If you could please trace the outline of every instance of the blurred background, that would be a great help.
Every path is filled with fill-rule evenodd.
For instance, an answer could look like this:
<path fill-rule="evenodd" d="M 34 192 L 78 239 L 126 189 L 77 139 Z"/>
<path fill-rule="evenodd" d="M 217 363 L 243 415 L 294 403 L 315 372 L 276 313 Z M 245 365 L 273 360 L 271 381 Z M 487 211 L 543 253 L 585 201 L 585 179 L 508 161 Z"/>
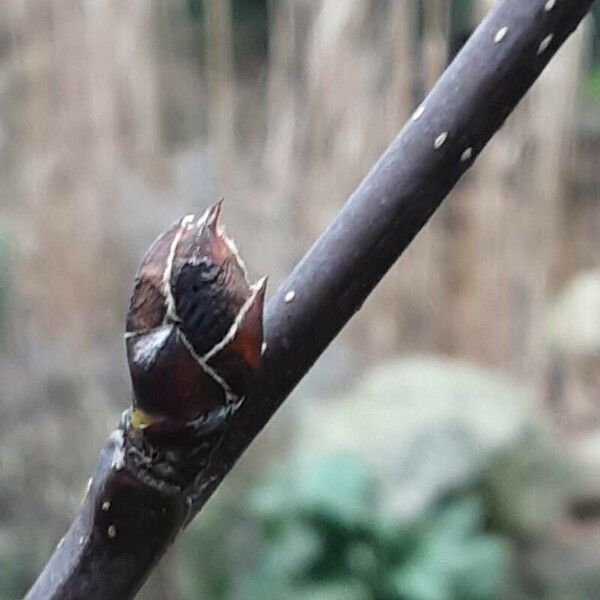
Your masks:
<path fill-rule="evenodd" d="M 600 25 L 591 16 L 568 42 L 455 191 L 259 438 L 200 516 L 167 555 L 139 596 L 146 600 L 236 599 L 365 600 L 592 599 L 600 594 Z M 20 599 L 75 515 L 100 446 L 131 398 L 121 333 L 136 264 L 154 237 L 176 219 L 226 195 L 224 218 L 254 277 L 267 273 L 272 291 L 336 213 L 489 8 L 490 0 L 129 0 L 1 0 L 0 11 L 0 598 Z"/>

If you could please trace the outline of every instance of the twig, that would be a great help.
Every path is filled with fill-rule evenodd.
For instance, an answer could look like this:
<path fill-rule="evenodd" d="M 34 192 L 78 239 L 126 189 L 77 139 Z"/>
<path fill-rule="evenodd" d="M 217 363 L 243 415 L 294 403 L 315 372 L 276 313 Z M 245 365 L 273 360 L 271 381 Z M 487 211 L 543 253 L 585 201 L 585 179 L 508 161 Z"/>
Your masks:
<path fill-rule="evenodd" d="M 169 479 L 161 488 L 154 479 L 144 480 L 137 469 L 123 463 L 130 449 L 131 415 L 127 416 L 105 446 L 89 492 L 77 518 L 26 598 L 30 599 L 131 599 L 172 540 L 200 509 L 257 434 L 335 336 L 358 309 L 387 270 L 402 253 L 539 75 L 543 68 L 588 11 L 593 0 L 499 0 L 422 104 L 330 225 L 269 302 L 265 320 L 266 350 L 239 409 L 230 411 L 230 417 L 208 423 L 206 434 L 210 448 L 186 476 L 192 483 L 186 490 Z"/>

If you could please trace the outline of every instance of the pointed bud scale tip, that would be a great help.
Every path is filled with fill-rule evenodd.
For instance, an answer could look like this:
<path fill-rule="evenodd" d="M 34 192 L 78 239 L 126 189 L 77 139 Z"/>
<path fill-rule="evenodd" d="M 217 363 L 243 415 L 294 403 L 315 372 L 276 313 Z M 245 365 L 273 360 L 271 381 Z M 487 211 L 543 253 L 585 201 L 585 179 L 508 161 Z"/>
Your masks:
<path fill-rule="evenodd" d="M 208 259 L 217 266 L 221 266 L 227 262 L 237 265 L 239 272 L 236 277 L 243 280 L 247 287 L 245 267 L 232 240 L 226 236 L 220 223 L 220 218 L 224 197 L 209 207 L 193 225 L 189 227 L 179 241 L 174 258 L 174 265 L 181 267 L 181 262 L 189 261 L 198 263 L 204 260 Z M 174 267 L 172 278 L 177 277 L 177 269 Z M 176 283 L 171 279 L 171 284 Z M 244 294 L 248 293 L 247 289 Z"/>
<path fill-rule="evenodd" d="M 218 235 L 219 218 L 222 210 L 222 205 L 224 201 L 224 197 L 223 197 L 207 210 L 205 220 L 206 227 L 210 229 L 213 233 Z"/>
<path fill-rule="evenodd" d="M 218 222 L 220 211 L 220 206 L 216 205 L 211 208 L 200 234 L 201 246 L 212 258 L 215 263 L 221 265 L 229 258 L 232 253 L 223 233 L 219 231 L 219 226 Z"/>
<path fill-rule="evenodd" d="M 240 354 L 251 369 L 256 369 L 260 361 L 264 334 L 263 327 L 263 314 L 267 280 L 267 277 L 263 277 L 253 286 L 253 290 L 249 305 L 242 319 L 238 330 L 232 341 L 232 349 Z"/>
<path fill-rule="evenodd" d="M 208 365 L 221 375 L 228 383 L 233 393 L 238 397 L 243 397 L 252 376 L 259 364 L 262 356 L 263 332 L 263 312 L 266 284 L 266 278 L 264 278 L 253 286 L 251 294 L 239 313 L 227 335 L 205 355 Z"/>
<path fill-rule="evenodd" d="M 257 283 L 252 286 L 250 295 L 238 314 L 227 335 L 206 354 L 204 358 L 208 360 L 226 351 L 230 353 L 238 354 L 250 368 L 255 369 L 260 359 L 261 348 L 263 340 L 263 314 L 267 277 L 263 277 Z"/>

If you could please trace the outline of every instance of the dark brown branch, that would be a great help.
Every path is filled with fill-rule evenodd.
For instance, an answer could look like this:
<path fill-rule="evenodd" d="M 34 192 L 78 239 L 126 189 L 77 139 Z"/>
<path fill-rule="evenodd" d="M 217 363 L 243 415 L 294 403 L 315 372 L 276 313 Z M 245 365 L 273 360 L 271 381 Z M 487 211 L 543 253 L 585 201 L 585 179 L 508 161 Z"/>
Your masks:
<path fill-rule="evenodd" d="M 134 596 L 151 569 L 180 530 L 196 514 L 296 384 L 360 306 L 391 265 L 405 249 L 539 75 L 545 65 L 585 15 L 593 0 L 502 0 L 497 3 L 411 119 L 345 205 L 339 215 L 302 260 L 268 304 L 265 321 L 267 349 L 242 406 L 229 421 L 206 424 L 218 440 L 197 470 L 192 493 L 184 493 L 168 482 L 161 488 L 144 480 L 139 470 L 133 474 L 121 467 L 123 425 L 107 443 L 81 512 L 30 592 L 27 599 L 122 599 Z"/>

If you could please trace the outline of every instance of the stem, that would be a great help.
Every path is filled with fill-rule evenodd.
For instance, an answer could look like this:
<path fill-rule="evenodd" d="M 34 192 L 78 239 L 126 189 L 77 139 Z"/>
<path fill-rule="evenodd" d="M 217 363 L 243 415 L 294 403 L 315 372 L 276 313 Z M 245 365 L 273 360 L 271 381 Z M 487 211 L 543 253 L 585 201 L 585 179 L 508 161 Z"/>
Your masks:
<path fill-rule="evenodd" d="M 268 304 L 265 321 L 266 350 L 241 408 L 234 413 L 218 443 L 212 449 L 191 496 L 186 497 L 167 485 L 160 491 L 118 468 L 120 447 L 112 439 L 104 449 L 92 485 L 80 513 L 28 595 L 27 599 L 125 599 L 133 596 L 183 524 L 191 520 L 294 387 L 360 306 L 391 265 L 395 262 L 530 87 L 550 59 L 589 10 L 593 0 L 499 0 L 419 108 L 348 201 L 335 220 L 311 248 Z M 111 530 L 112 511 L 122 511 L 119 529 Z M 112 494 L 108 511 L 102 510 L 108 494 Z"/>

